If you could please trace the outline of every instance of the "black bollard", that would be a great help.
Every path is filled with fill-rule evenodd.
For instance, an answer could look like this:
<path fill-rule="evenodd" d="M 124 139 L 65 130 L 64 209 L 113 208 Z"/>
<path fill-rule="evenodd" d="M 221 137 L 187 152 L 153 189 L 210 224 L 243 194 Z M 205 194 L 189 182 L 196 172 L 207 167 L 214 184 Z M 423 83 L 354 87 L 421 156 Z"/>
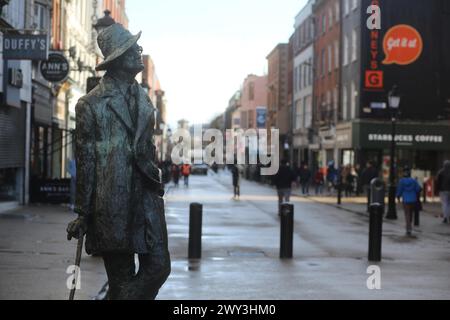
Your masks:
<path fill-rule="evenodd" d="M 337 186 L 337 204 L 340 205 L 342 204 L 342 184 L 340 181 Z"/>
<path fill-rule="evenodd" d="M 287 203 L 281 204 L 281 216 L 280 239 L 280 259 L 291 259 L 293 256 L 293 234 L 294 212 L 294 205 Z"/>
<path fill-rule="evenodd" d="M 368 260 L 373 262 L 377 262 L 381 261 L 382 239 L 382 228 L 384 209 L 382 204 L 377 203 L 373 203 L 370 207 L 369 237 L 369 247 Z"/>
<path fill-rule="evenodd" d="M 189 234 L 189 238 L 188 255 L 189 259 L 201 259 L 202 225 L 202 210 L 203 208 L 201 204 L 197 203 L 191 203 L 190 206 Z"/>
<path fill-rule="evenodd" d="M 414 210 L 414 224 L 416 227 L 420 226 L 420 211 L 418 205 L 419 204 L 417 204 Z"/>
<path fill-rule="evenodd" d="M 427 200 L 427 184 L 425 183 L 423 183 L 423 204 L 426 204 Z"/>

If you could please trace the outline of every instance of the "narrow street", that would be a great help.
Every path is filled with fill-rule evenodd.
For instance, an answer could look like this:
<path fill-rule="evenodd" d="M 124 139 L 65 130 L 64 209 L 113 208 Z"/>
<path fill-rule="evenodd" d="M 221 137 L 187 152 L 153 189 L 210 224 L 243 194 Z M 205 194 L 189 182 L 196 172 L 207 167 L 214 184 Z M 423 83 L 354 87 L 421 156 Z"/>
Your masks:
<path fill-rule="evenodd" d="M 243 180 L 241 184 L 241 200 L 232 201 L 231 177 L 222 171 L 217 175 L 210 172 L 208 176 L 191 176 L 189 189 L 181 185 L 177 190 L 170 186 L 167 194 L 166 209 L 172 265 L 172 273 L 158 295 L 159 300 L 242 299 L 445 299 L 450 296 L 450 257 L 448 251 L 450 240 L 450 228 L 431 215 L 423 214 L 421 228 L 415 229 L 415 238 L 404 237 L 403 213 L 399 210 L 399 221 L 385 222 L 383 228 L 383 261 L 378 264 L 381 269 L 381 290 L 368 290 L 366 284 L 368 278 L 367 269 L 370 264 L 367 260 L 368 234 L 368 218 L 366 214 L 358 214 L 296 196 L 292 198 L 295 208 L 294 245 L 294 260 L 279 260 L 279 224 L 275 190 L 267 186 Z M 66 241 L 66 226 L 75 216 L 62 206 L 31 206 L 0 216 L 0 299 L 68 299 L 66 270 L 73 262 L 77 243 Z M 81 264 L 82 276 L 81 290 L 77 292 L 76 299 L 95 299 L 106 281 L 102 258 L 83 255 Z M 189 205 L 193 202 L 203 203 L 202 260 L 188 261 Z"/>
<path fill-rule="evenodd" d="M 416 229 L 416 238 L 411 239 L 404 236 L 402 212 L 399 221 L 385 223 L 383 235 L 383 260 L 380 264 L 382 275 L 382 290 L 368 290 L 366 285 L 367 275 L 368 217 L 363 214 L 357 214 L 313 202 L 302 197 L 294 197 L 290 200 L 295 204 L 294 259 L 290 261 L 279 260 L 279 219 L 277 215 L 276 190 L 252 182 L 242 181 L 240 201 L 232 201 L 231 177 L 224 173 L 204 177 L 192 177 L 190 188 L 170 189 L 167 199 L 167 214 L 173 271 L 171 277 L 161 291 L 159 299 L 436 299 L 449 297 L 450 281 L 448 277 L 450 262 L 448 251 L 450 240 L 450 228 L 446 225 L 439 225 L 440 220 L 430 216 L 421 217 L 423 228 L 433 227 L 432 233 L 426 233 L 421 228 Z M 201 262 L 192 263 L 187 260 L 189 214 L 188 209 L 190 201 L 203 203 L 203 254 Z"/>

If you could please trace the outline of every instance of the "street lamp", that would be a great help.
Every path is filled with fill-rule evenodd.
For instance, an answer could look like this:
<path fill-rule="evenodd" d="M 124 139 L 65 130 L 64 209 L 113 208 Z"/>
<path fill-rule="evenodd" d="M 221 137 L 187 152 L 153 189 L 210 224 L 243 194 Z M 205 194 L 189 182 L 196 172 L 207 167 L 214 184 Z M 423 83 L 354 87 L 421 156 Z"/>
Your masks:
<path fill-rule="evenodd" d="M 111 16 L 111 11 L 109 10 L 105 10 L 104 13 L 104 17 L 98 19 L 97 23 L 93 25 L 94 29 L 99 33 L 104 29 L 116 23 L 114 19 Z"/>
<path fill-rule="evenodd" d="M 397 220 L 396 199 L 396 190 L 395 167 L 395 153 L 396 143 L 395 139 L 396 133 L 396 126 L 398 110 L 400 105 L 401 98 L 398 92 L 398 88 L 395 84 L 393 88 L 389 93 L 388 98 L 389 109 L 391 113 L 392 133 L 391 141 L 390 162 L 389 189 L 389 195 L 388 210 L 386 218 L 392 220 Z"/>

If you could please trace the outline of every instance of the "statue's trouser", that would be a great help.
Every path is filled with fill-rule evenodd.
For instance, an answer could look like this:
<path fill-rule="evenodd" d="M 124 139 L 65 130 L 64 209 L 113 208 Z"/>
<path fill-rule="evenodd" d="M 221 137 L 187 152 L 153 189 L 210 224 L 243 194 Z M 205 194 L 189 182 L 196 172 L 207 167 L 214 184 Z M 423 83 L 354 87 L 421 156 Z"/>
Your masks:
<path fill-rule="evenodd" d="M 120 253 L 104 253 L 103 256 L 106 272 L 108 277 L 109 289 L 107 298 L 111 300 L 154 300 L 156 297 L 161 287 L 167 279 L 171 270 L 169 254 L 163 243 L 155 245 L 152 249 L 152 253 L 143 255 L 139 255 L 139 270 L 135 275 L 135 265 L 134 254 Z"/>

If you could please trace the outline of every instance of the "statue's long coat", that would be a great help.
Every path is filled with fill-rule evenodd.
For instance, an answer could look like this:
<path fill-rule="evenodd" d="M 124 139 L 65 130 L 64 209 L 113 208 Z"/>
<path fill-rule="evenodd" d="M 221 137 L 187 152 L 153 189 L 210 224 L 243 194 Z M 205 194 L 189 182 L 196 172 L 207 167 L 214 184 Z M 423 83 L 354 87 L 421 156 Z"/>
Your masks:
<path fill-rule="evenodd" d="M 159 196 L 160 186 L 159 171 L 155 165 L 155 147 L 152 142 L 155 120 L 155 109 L 145 92 L 139 85 L 139 94 L 137 98 L 138 111 L 137 124 L 132 122 L 124 96 L 118 89 L 114 79 L 105 76 L 100 83 L 91 93 L 80 99 L 76 107 L 76 151 L 77 177 L 76 212 L 88 218 L 88 229 L 86 237 L 86 253 L 118 252 L 147 254 L 157 242 L 167 250 L 167 234 L 163 199 Z"/>

